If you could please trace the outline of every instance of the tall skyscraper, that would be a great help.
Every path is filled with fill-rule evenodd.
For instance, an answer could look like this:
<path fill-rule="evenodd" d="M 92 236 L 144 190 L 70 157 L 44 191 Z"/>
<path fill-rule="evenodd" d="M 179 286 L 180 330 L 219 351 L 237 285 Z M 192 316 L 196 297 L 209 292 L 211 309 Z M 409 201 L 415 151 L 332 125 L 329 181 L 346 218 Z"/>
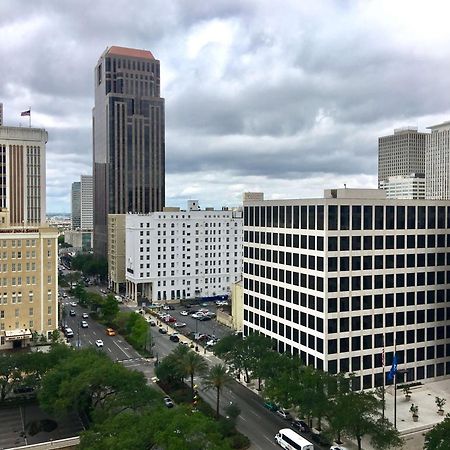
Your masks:
<path fill-rule="evenodd" d="M 427 136 L 426 147 L 426 198 L 435 200 L 446 199 L 450 199 L 450 122 L 446 122 L 433 126 L 427 128 L 432 132 Z"/>
<path fill-rule="evenodd" d="M 74 230 L 79 229 L 81 226 L 81 182 L 73 182 L 71 190 L 71 228 Z"/>
<path fill-rule="evenodd" d="M 11 225 L 37 224 L 45 222 L 46 218 L 45 154 L 48 137 L 47 130 L 34 128 L 0 126 L 0 208 L 8 208 L 10 216 L 9 220 Z"/>
<path fill-rule="evenodd" d="M 425 173 L 425 141 L 428 133 L 418 132 L 416 127 L 404 127 L 406 128 L 395 129 L 393 135 L 383 136 L 378 139 L 378 184 L 380 188 L 383 182 L 386 183 L 390 177 L 409 176 L 416 173 L 419 177 Z"/>
<path fill-rule="evenodd" d="M 0 103 L 0 126 L 4 125 L 3 124 L 3 103 Z"/>
<path fill-rule="evenodd" d="M 156 60 L 150 51 L 112 46 L 102 54 L 95 68 L 95 105 L 93 113 L 94 233 L 94 248 L 96 254 L 106 256 L 107 250 L 107 214 L 146 213 L 162 210 L 165 199 L 165 142 L 164 99 L 160 97 L 160 62 Z"/>

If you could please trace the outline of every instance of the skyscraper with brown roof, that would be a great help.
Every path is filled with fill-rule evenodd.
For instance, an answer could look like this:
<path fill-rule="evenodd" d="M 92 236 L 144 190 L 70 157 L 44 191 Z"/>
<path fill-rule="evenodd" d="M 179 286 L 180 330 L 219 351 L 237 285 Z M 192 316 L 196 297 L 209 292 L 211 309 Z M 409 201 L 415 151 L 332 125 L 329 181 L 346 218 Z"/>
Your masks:
<path fill-rule="evenodd" d="M 107 250 L 107 214 L 146 213 L 161 210 L 165 200 L 165 126 L 164 99 L 160 97 L 160 61 L 156 60 L 150 51 L 113 46 L 103 53 L 95 67 L 95 106 L 93 110 L 93 165 L 94 187 L 94 249 L 96 254 L 106 256 Z"/>

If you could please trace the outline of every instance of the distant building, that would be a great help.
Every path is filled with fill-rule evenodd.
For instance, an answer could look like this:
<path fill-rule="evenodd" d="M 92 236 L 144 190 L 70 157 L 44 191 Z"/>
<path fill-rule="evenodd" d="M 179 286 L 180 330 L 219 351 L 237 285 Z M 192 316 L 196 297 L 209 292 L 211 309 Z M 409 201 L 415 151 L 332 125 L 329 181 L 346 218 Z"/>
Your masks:
<path fill-rule="evenodd" d="M 163 210 L 165 198 L 165 123 L 164 100 L 160 95 L 160 62 L 156 60 L 150 51 L 111 46 L 102 54 L 95 68 L 95 106 L 93 110 L 93 130 L 94 219 L 94 239 L 95 253 L 106 257 L 107 249 L 107 214 L 146 213 Z"/>
<path fill-rule="evenodd" d="M 125 250 L 126 222 L 126 214 L 108 214 L 108 266 L 109 272 L 108 276 L 109 288 L 113 291 L 118 294 L 125 288 L 126 279 L 125 272 L 125 262 L 126 254 Z"/>
<path fill-rule="evenodd" d="M 88 251 L 92 250 L 93 246 L 93 234 L 92 230 L 83 230 L 79 229 L 77 230 L 68 230 L 64 231 L 64 242 L 72 246 L 75 250 Z"/>
<path fill-rule="evenodd" d="M 81 182 L 73 182 L 71 190 L 71 226 L 74 231 L 81 228 Z"/>
<path fill-rule="evenodd" d="M 127 295 L 133 299 L 143 298 L 150 302 L 165 301 L 222 295 L 228 295 L 234 282 L 238 281 L 241 275 L 242 251 L 242 210 L 224 208 L 220 211 L 209 208 L 201 211 L 197 201 L 189 201 L 187 211 L 182 211 L 178 208 L 165 208 L 164 211 L 147 214 L 127 214 L 126 219 L 126 281 Z"/>
<path fill-rule="evenodd" d="M 405 176 L 409 176 L 412 174 L 424 175 L 425 171 L 425 144 L 427 133 L 418 132 L 416 127 L 406 127 L 404 128 L 395 129 L 393 135 L 383 136 L 378 139 L 378 184 L 381 188 L 381 183 L 386 182 L 390 177 Z"/>
<path fill-rule="evenodd" d="M 438 200 L 443 199 L 450 199 L 450 122 L 446 122 L 433 126 L 427 128 L 432 132 L 427 136 L 426 147 L 426 198 Z"/>
<path fill-rule="evenodd" d="M 387 198 L 408 199 L 425 199 L 425 187 L 426 183 L 424 174 L 412 174 L 408 176 L 394 176 L 388 177 L 388 179 L 380 182 L 380 188 L 386 191 Z"/>
<path fill-rule="evenodd" d="M 0 247 L 1 251 L 0 280 L 0 350 L 20 348 L 30 345 L 33 334 L 37 333 L 49 339 L 53 331 L 58 329 L 58 288 L 57 279 L 58 231 L 54 228 L 36 225 L 20 226 L 13 226 L 9 224 L 9 212 L 5 210 L 0 210 Z"/>
<path fill-rule="evenodd" d="M 3 126 L 3 103 L 0 103 L 0 126 Z"/>
<path fill-rule="evenodd" d="M 1 126 L 0 132 L 0 208 L 8 209 L 10 216 L 10 223 L 14 225 L 39 224 L 45 222 L 46 206 L 46 154 L 46 146 L 48 135 L 46 130 L 35 128 Z"/>
<path fill-rule="evenodd" d="M 387 199 L 384 191 L 372 189 L 333 189 L 325 191 L 323 199 L 244 200 L 243 284 L 244 296 L 244 335 L 260 333 L 271 338 L 280 352 L 298 355 L 304 363 L 331 373 L 353 373 L 355 389 L 371 389 L 382 384 L 392 363 L 394 350 L 398 358 L 398 368 L 407 373 L 398 378 L 410 382 L 442 378 L 450 375 L 448 312 L 447 305 L 450 300 L 448 262 L 448 237 L 450 233 L 450 201 Z M 385 351 L 385 368 L 382 363 L 383 347 Z"/>

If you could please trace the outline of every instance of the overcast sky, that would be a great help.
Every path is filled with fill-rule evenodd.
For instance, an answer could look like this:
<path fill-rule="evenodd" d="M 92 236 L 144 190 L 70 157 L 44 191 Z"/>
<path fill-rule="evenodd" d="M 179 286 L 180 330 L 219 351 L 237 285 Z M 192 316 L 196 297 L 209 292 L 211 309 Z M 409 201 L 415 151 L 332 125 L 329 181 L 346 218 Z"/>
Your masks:
<path fill-rule="evenodd" d="M 6 125 L 28 125 L 27 118 L 20 118 L 20 112 L 32 106 L 32 126 L 45 127 L 50 134 L 47 149 L 47 212 L 70 211 L 70 186 L 82 174 L 90 174 L 92 165 L 91 110 L 93 106 L 93 68 L 106 46 L 117 45 L 148 49 L 161 61 L 162 94 L 166 101 L 166 205 L 184 206 L 187 199 L 198 199 L 201 206 L 238 205 L 243 191 L 264 191 L 267 198 L 321 197 L 323 189 L 333 187 L 376 187 L 377 169 L 377 137 L 390 133 L 396 127 L 412 125 L 422 129 L 450 118 L 450 35 L 448 2 L 419 1 L 221 0 L 126 0 L 32 0 L 0 0 L 0 102 L 4 103 Z"/>

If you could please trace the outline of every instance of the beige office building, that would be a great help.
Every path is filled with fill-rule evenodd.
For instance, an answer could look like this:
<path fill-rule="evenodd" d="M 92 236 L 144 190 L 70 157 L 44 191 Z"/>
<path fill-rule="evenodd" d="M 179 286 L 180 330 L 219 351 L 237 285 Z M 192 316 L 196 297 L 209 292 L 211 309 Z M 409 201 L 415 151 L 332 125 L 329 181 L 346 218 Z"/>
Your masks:
<path fill-rule="evenodd" d="M 37 333 L 48 338 L 58 326 L 57 245 L 58 230 L 45 226 L 12 226 L 9 222 L 9 212 L 4 209 L 0 211 L 0 351 L 15 348 L 30 346 L 33 334 Z"/>
<path fill-rule="evenodd" d="M 10 223 L 19 225 L 28 224 L 39 224 L 45 222 L 46 208 L 45 202 L 46 196 L 45 171 L 45 154 L 48 137 L 47 130 L 35 128 L 0 126 L 0 208 L 8 208 L 10 215 Z"/>
<path fill-rule="evenodd" d="M 116 293 L 119 294 L 120 288 L 125 286 L 126 281 L 125 270 L 125 260 L 126 254 L 125 249 L 126 231 L 126 214 L 108 214 L 108 248 L 109 288 Z"/>

